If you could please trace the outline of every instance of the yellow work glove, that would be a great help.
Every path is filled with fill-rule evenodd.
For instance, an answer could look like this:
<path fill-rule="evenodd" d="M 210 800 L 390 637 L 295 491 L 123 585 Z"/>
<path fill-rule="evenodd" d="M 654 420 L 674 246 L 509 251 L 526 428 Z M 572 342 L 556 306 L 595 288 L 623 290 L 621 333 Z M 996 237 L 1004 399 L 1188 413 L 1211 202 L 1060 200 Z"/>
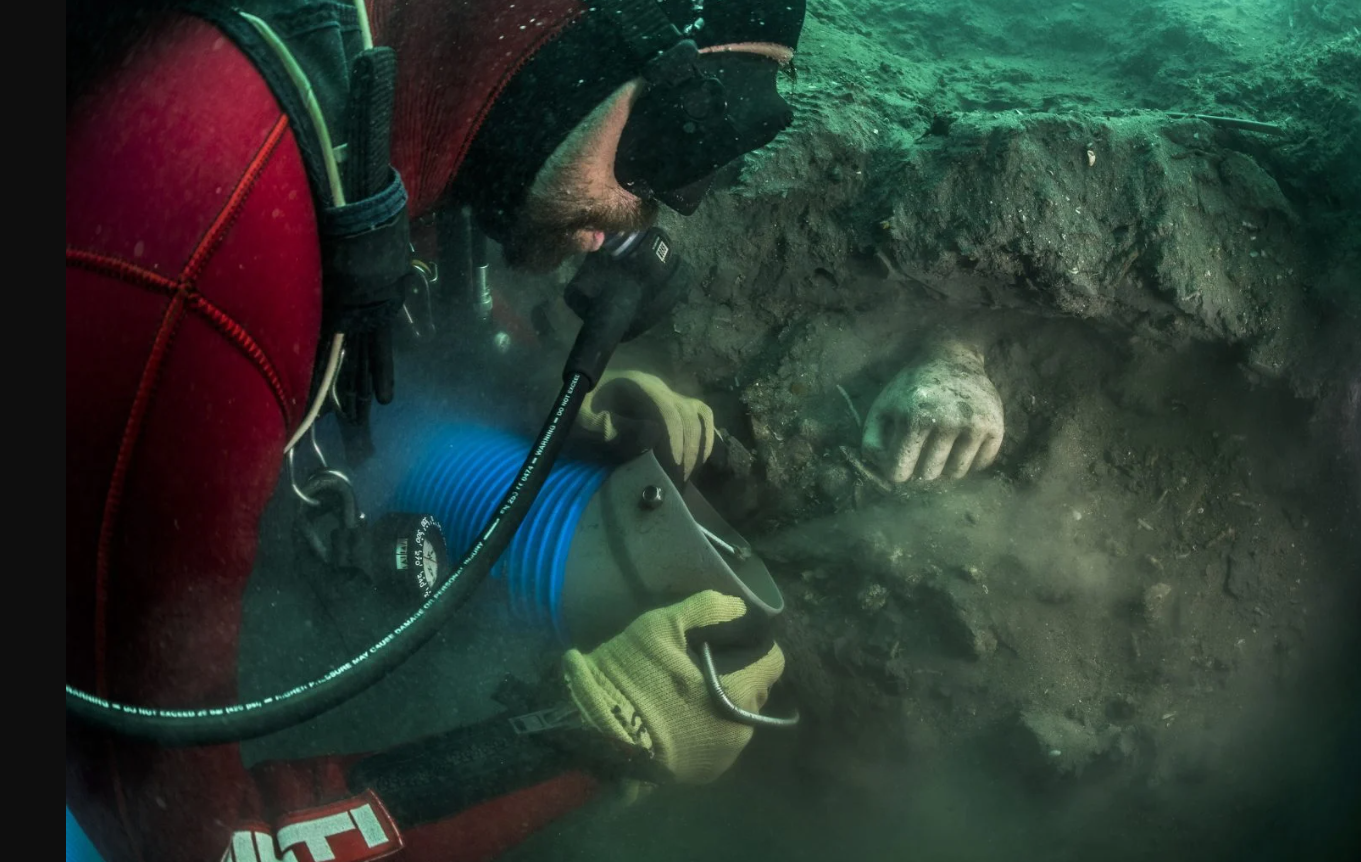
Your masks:
<path fill-rule="evenodd" d="M 740 599 L 708 590 L 672 605 L 643 614 L 618 635 L 589 653 L 569 650 L 563 660 L 565 680 L 573 702 L 587 724 L 610 737 L 643 750 L 682 783 L 711 782 L 732 765 L 753 734 L 752 728 L 722 716 L 713 706 L 698 664 L 700 643 L 711 644 L 721 684 L 735 705 L 755 713 L 766 703 L 770 688 L 783 672 L 785 657 L 768 632 L 768 621 Z"/>
<path fill-rule="evenodd" d="M 702 401 L 676 393 L 657 376 L 637 371 L 606 372 L 598 385 L 584 398 L 577 423 L 587 433 L 605 442 L 635 449 L 640 453 L 654 448 L 664 467 L 677 467 L 682 481 L 688 480 L 694 469 L 710 457 L 714 444 L 714 417 L 711 409 Z"/>

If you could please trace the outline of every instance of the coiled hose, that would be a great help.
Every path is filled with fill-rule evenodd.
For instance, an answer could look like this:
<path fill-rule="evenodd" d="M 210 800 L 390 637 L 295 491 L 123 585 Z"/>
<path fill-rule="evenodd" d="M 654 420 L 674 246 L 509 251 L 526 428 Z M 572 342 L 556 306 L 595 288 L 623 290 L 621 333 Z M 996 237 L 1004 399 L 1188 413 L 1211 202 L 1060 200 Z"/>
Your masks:
<path fill-rule="evenodd" d="M 66 685 L 66 708 L 70 716 L 116 733 L 172 746 L 223 744 L 262 736 L 308 720 L 348 700 L 382 679 L 429 641 L 471 595 L 509 544 L 534 502 L 550 472 L 593 381 L 579 372 L 569 373 L 552 409 L 515 479 L 480 534 L 449 575 L 428 600 L 384 638 L 325 675 L 267 698 L 222 706 L 190 709 L 162 709 L 114 702 Z"/>

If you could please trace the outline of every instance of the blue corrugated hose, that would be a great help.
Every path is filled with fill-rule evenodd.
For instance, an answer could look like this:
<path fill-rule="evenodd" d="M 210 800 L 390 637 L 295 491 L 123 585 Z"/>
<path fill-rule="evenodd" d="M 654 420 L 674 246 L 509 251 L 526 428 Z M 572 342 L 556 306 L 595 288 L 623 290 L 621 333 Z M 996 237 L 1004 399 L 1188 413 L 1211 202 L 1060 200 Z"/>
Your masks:
<path fill-rule="evenodd" d="M 500 430 L 468 424 L 450 423 L 430 433 L 395 495 L 395 509 L 431 513 L 441 521 L 452 554 L 462 554 L 484 527 L 529 451 L 530 442 Z M 571 539 L 585 507 L 610 470 L 604 465 L 560 459 L 507 551 L 492 570 L 492 576 L 506 578 L 513 608 L 520 617 L 538 625 L 551 625 L 562 643 L 570 642 L 561 615 L 562 584 Z"/>

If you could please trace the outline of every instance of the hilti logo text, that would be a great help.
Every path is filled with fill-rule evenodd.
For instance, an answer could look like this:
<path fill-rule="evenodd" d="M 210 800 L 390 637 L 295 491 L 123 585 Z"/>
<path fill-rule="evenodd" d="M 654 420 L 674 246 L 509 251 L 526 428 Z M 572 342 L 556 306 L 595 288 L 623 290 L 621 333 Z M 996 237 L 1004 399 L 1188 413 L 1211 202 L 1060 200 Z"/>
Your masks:
<path fill-rule="evenodd" d="M 296 813 L 282 820 L 277 832 L 271 833 L 267 827 L 246 827 L 234 832 L 220 862 L 365 862 L 387 856 L 401 849 L 402 842 L 395 825 L 375 797 L 367 793 L 364 797 Z"/>

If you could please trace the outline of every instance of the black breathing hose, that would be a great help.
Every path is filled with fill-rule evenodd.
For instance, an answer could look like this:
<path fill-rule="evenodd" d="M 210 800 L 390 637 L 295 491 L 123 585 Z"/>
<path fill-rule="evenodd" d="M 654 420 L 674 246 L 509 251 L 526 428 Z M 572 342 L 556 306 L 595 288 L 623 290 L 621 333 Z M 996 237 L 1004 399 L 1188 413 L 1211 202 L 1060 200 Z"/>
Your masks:
<path fill-rule="evenodd" d="M 240 741 L 266 735 L 306 721 L 358 695 L 396 669 L 434 636 L 469 598 L 510 543 L 547 478 L 577 416 L 584 396 L 599 380 L 616 346 L 648 323 L 674 302 L 679 290 L 674 277 L 678 266 L 664 233 L 654 228 L 642 239 L 651 239 L 642 269 L 635 259 L 632 274 L 613 262 L 585 266 L 572 285 L 589 285 L 574 303 L 584 322 L 564 367 L 562 389 L 518 475 L 487 525 L 447 578 L 422 605 L 383 639 L 323 676 L 269 697 L 225 706 L 178 709 L 154 708 L 111 701 L 66 684 L 67 714 L 104 730 L 169 746 L 211 745 Z"/>
<path fill-rule="evenodd" d="M 385 638 L 323 676 L 270 697 L 225 706 L 184 709 L 161 709 L 114 702 L 66 685 L 66 706 L 69 716 L 120 734 L 171 746 L 223 744 L 258 737 L 306 721 L 361 693 L 398 667 L 443 627 L 483 580 L 512 539 L 549 474 L 591 384 L 584 374 L 570 372 L 519 474 L 486 527 L 448 577 L 423 604 Z"/>

